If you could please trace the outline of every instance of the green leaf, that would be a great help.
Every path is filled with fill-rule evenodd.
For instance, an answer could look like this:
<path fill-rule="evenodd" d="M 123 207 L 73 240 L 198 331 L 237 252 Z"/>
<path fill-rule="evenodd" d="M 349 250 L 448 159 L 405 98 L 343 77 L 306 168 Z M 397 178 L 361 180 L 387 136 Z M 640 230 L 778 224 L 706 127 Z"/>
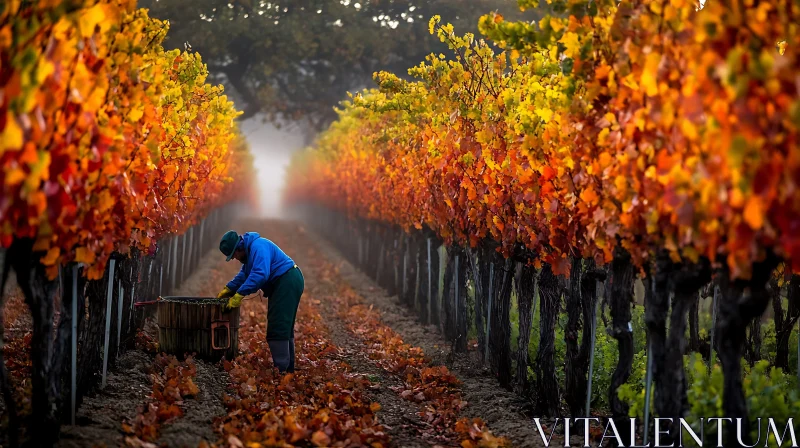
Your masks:
<path fill-rule="evenodd" d="M 566 58 L 562 61 L 561 65 L 562 73 L 566 75 L 571 73 L 573 69 L 574 64 L 574 60 L 571 58 Z"/>

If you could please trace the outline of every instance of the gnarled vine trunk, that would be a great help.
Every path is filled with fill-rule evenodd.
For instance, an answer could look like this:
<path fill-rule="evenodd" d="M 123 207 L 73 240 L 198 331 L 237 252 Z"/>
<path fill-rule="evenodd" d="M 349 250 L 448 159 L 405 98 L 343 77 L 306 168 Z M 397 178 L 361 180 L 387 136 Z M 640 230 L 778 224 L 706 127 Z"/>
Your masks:
<path fill-rule="evenodd" d="M 537 409 L 539 414 L 545 416 L 555 416 L 559 415 L 560 396 L 557 378 L 555 372 L 555 326 L 558 315 L 561 290 L 558 278 L 553 273 L 550 264 L 544 264 L 539 277 L 540 315 L 540 338 L 536 364 L 537 390 Z"/>
<path fill-rule="evenodd" d="M 419 296 L 420 286 L 422 282 L 422 277 L 418 274 L 421 267 L 419 263 L 423 240 L 418 232 L 413 232 L 410 237 L 408 261 L 409 268 L 408 273 L 408 301 L 409 305 L 415 312 L 419 312 Z"/>
<path fill-rule="evenodd" d="M 109 270 L 106 270 L 102 279 L 87 281 L 85 298 L 88 298 L 88 318 L 81 310 L 86 309 L 84 303 L 78 303 L 79 317 L 79 346 L 78 361 L 82 367 L 78 372 L 77 385 L 78 396 L 82 397 L 90 391 L 95 383 L 95 379 L 102 365 L 102 355 L 105 315 L 106 290 L 108 282 Z"/>
<path fill-rule="evenodd" d="M 631 323 L 631 304 L 634 300 L 633 289 L 635 274 L 630 254 L 618 247 L 615 251 L 611 265 L 612 277 L 610 300 L 611 325 L 609 329 L 611 336 L 617 340 L 619 356 L 618 364 L 612 376 L 609 391 L 609 401 L 612 413 L 617 420 L 621 438 L 625 445 L 630 445 L 630 435 L 629 422 L 626 418 L 628 414 L 628 405 L 620 399 L 617 394 L 618 388 L 628 380 L 631 374 L 634 344 Z"/>
<path fill-rule="evenodd" d="M 448 341 L 453 341 L 456 337 L 456 315 L 454 294 L 455 255 L 457 250 L 456 247 L 447 247 L 446 260 L 444 279 L 444 287 L 442 300 L 442 304 L 444 324 L 444 335 Z"/>
<path fill-rule="evenodd" d="M 688 349 L 693 352 L 700 352 L 699 320 L 699 297 L 696 297 L 689 309 L 689 342 Z"/>
<path fill-rule="evenodd" d="M 432 296 L 429 298 L 430 304 L 430 316 L 429 323 L 440 327 L 442 320 L 441 314 L 440 279 L 440 262 L 439 249 L 442 243 L 437 239 L 431 239 L 430 259 L 431 281 L 432 282 L 431 291 Z"/>
<path fill-rule="evenodd" d="M 536 280 L 536 271 L 533 266 L 526 264 L 522 264 L 518 274 L 517 291 L 517 295 L 519 315 L 519 326 L 518 347 L 516 359 L 517 366 L 516 379 L 516 389 L 520 394 L 527 395 L 529 391 L 528 373 L 529 357 L 529 345 L 532 326 L 532 321 L 535 296 Z"/>
<path fill-rule="evenodd" d="M 648 342 L 650 352 L 648 356 L 652 359 L 652 376 L 655 386 L 654 406 L 658 415 L 668 415 L 667 402 L 669 398 L 669 391 L 667 382 L 666 361 L 667 342 L 666 325 L 669 308 L 670 287 L 669 282 L 673 268 L 673 264 L 666 251 L 660 251 L 655 258 L 655 266 L 653 272 L 649 272 L 643 281 L 646 289 L 645 298 L 645 321 L 647 326 Z"/>
<path fill-rule="evenodd" d="M 687 316 L 690 308 L 696 304 L 699 290 L 710 280 L 710 267 L 708 263 L 702 262 L 696 265 L 685 264 L 676 266 L 672 269 L 673 298 L 669 332 L 664 362 L 663 363 L 664 371 L 660 379 L 665 382 L 666 390 L 664 405 L 661 410 L 660 417 L 673 418 L 673 422 L 678 422 L 678 418 L 683 417 L 688 408 L 687 387 L 683 358 L 687 341 L 685 336 L 686 330 Z M 679 424 L 672 424 L 671 434 L 672 440 L 677 440 L 680 428 Z"/>
<path fill-rule="evenodd" d="M 403 256 L 404 252 L 405 234 L 402 229 L 396 229 L 395 233 L 395 237 L 392 242 L 391 261 L 389 265 L 393 267 L 393 273 L 394 281 L 391 288 L 389 290 L 390 295 L 395 295 L 399 297 L 402 295 Z"/>
<path fill-rule="evenodd" d="M 496 251 L 492 256 L 495 264 L 494 273 L 493 292 L 496 296 L 492 299 L 490 345 L 490 363 L 493 373 L 497 375 L 500 385 L 507 388 L 511 385 L 510 324 L 509 320 L 511 296 L 514 273 L 514 264 L 511 259 L 504 259 Z"/>
<path fill-rule="evenodd" d="M 584 264 L 584 271 L 581 277 L 580 286 L 582 321 L 583 319 L 582 334 L 578 355 L 574 360 L 574 369 L 578 374 L 574 376 L 573 387 L 574 389 L 567 401 L 570 409 L 570 415 L 575 416 L 581 415 L 586 412 L 583 407 L 586 401 L 586 396 L 588 377 L 588 367 L 592 348 L 591 344 L 593 335 L 592 321 L 596 311 L 597 295 L 597 281 L 605 281 L 606 277 L 605 271 L 595 268 L 595 263 L 593 259 L 585 259 Z"/>
<path fill-rule="evenodd" d="M 567 317 L 567 322 L 564 334 L 566 348 L 565 359 L 565 398 L 570 411 L 570 415 L 575 416 L 581 415 L 583 404 L 585 400 L 585 386 L 581 389 L 582 378 L 586 378 L 586 371 L 581 360 L 581 355 L 579 347 L 579 335 L 582 326 L 590 325 L 590 321 L 582 320 L 584 312 L 581 294 L 581 284 L 582 258 L 573 258 L 571 266 L 569 281 L 569 287 L 565 292 L 565 298 Z"/>
<path fill-rule="evenodd" d="M 481 360 L 484 352 L 485 336 L 483 315 L 485 306 L 484 301 L 485 294 L 483 288 L 483 283 L 481 275 L 480 261 L 478 258 L 479 250 L 475 249 L 468 249 L 466 254 L 468 259 L 468 266 L 469 270 L 467 278 L 472 280 L 473 284 L 474 298 L 474 305 L 473 309 L 474 313 L 474 323 L 477 334 L 479 356 Z"/>
<path fill-rule="evenodd" d="M 407 306 L 413 308 L 414 290 L 414 271 L 413 262 L 414 240 L 412 235 L 405 233 L 400 254 L 400 270 L 401 280 L 400 284 L 401 296 L 401 301 Z"/>
<path fill-rule="evenodd" d="M 733 419 L 740 418 L 749 423 L 747 406 L 742 384 L 741 362 L 747 327 L 752 320 L 761 316 L 768 304 L 769 293 L 766 285 L 779 261 L 771 252 L 764 261 L 753 263 L 751 280 L 732 280 L 728 271 L 723 271 L 720 276 L 721 296 L 718 323 L 719 356 L 724 376 L 723 403 L 724 416 Z M 725 444 L 726 447 L 740 446 L 735 431 L 728 431 L 728 438 Z M 742 431 L 742 441 L 744 445 L 752 445 L 750 430 Z"/>
<path fill-rule="evenodd" d="M 73 266 L 69 265 L 62 269 L 62 284 L 63 288 L 61 292 L 59 325 L 57 329 L 49 381 L 52 395 L 56 401 L 56 409 L 63 409 L 62 404 L 70 389 L 67 381 L 70 377 L 71 363 L 68 362 L 72 320 L 73 286 Z M 80 267 L 77 271 L 77 281 L 75 285 L 77 304 L 83 304 L 83 296 L 86 280 L 82 276 Z M 60 420 L 64 421 L 69 415 L 62 415 Z M 84 310 L 77 307 L 78 314 Z"/>
<path fill-rule="evenodd" d="M 419 321 L 423 323 L 427 321 L 428 299 L 427 294 L 428 288 L 427 265 L 427 239 L 424 234 L 420 233 L 417 236 L 417 249 L 415 257 L 416 286 L 415 293 L 416 298 L 415 302 L 417 307 L 417 314 Z"/>
<path fill-rule="evenodd" d="M 482 298 L 480 312 L 476 309 L 476 315 L 482 315 L 487 317 L 482 326 L 478 327 L 479 339 L 479 347 L 481 351 L 481 355 L 484 363 L 490 363 L 489 359 L 485 357 L 487 354 L 487 344 L 489 344 L 486 333 L 491 331 L 489 304 L 494 302 L 493 301 L 498 294 L 493 284 L 499 272 L 494 262 L 494 257 L 493 250 L 486 246 L 480 246 L 478 262 L 479 267 L 481 294 Z"/>
<path fill-rule="evenodd" d="M 44 267 L 39 261 L 42 254 L 33 252 L 33 240 L 21 239 L 13 242 L 7 253 L 7 258 L 16 274 L 17 282 L 31 311 L 33 320 L 33 332 L 31 342 L 31 379 L 32 393 L 31 400 L 32 410 L 31 421 L 36 422 L 36 431 L 29 432 L 34 446 L 50 446 L 58 439 L 59 425 L 56 413 L 56 402 L 53 393 L 54 389 L 50 382 L 53 377 L 51 373 L 54 348 L 53 329 L 53 303 L 58 283 L 48 279 Z"/>
<path fill-rule="evenodd" d="M 459 247 L 455 254 L 453 280 L 454 315 L 455 333 L 454 347 L 457 352 L 463 353 L 467 353 L 467 333 L 468 329 L 467 296 L 467 279 L 468 261 L 464 250 Z"/>
<path fill-rule="evenodd" d="M 790 279 L 787 290 L 788 306 L 784 315 L 782 301 L 778 289 L 777 282 L 770 282 L 771 292 L 773 299 L 773 305 L 776 336 L 776 353 L 775 366 L 789 373 L 789 343 L 791 334 L 800 315 L 800 276 L 793 274 Z"/>
<path fill-rule="evenodd" d="M 8 371 L 5 364 L 4 354 L 5 328 L 4 316 L 5 316 L 4 308 L 6 300 L 5 292 L 5 288 L 11 267 L 7 250 L 0 249 L 2 267 L 0 271 L 0 388 L 2 391 L 4 403 L 9 417 L 8 422 L 8 438 L 10 446 L 14 447 L 18 446 L 18 429 L 20 425 L 19 420 Z"/>
<path fill-rule="evenodd" d="M 379 278 L 381 286 L 385 289 L 389 295 L 394 295 L 396 290 L 396 253 L 395 242 L 397 237 L 397 233 L 395 229 L 391 227 L 386 227 L 384 234 L 385 241 L 384 244 L 383 259 Z"/>
<path fill-rule="evenodd" d="M 747 337 L 747 342 L 745 345 L 745 357 L 751 368 L 761 359 L 761 344 L 762 346 L 761 321 L 760 317 L 752 320 L 748 326 Z"/>

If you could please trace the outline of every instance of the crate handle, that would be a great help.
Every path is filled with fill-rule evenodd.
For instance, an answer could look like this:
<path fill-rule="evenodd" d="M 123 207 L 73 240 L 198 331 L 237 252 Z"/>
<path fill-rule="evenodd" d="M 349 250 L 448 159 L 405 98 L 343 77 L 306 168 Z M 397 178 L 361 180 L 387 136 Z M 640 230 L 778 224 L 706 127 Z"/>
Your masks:
<path fill-rule="evenodd" d="M 213 321 L 211 325 L 211 329 L 212 349 L 217 350 L 227 350 L 230 346 L 231 342 L 230 329 L 230 320 L 220 320 L 218 321 Z M 220 327 L 224 327 L 227 331 L 227 344 L 224 348 L 216 345 L 214 336 L 215 330 Z"/>

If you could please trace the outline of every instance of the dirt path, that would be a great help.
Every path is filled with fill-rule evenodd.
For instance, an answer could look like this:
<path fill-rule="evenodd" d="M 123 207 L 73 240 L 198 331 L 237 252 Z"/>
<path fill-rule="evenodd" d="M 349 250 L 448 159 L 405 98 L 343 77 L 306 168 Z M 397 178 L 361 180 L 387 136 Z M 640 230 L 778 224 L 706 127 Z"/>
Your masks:
<path fill-rule="evenodd" d="M 103 446 L 119 446 L 123 443 L 122 422 L 135 419 L 137 409 L 152 389 L 148 371 L 152 363 L 152 356 L 140 350 L 130 350 L 118 358 L 115 368 L 108 373 L 106 388 L 85 397 L 77 413 L 75 426 L 68 425 L 62 426 L 61 437 L 57 447 L 68 448 Z"/>
<path fill-rule="evenodd" d="M 395 376 L 387 374 L 368 359 L 364 355 L 358 348 L 359 342 L 348 333 L 340 319 L 336 317 L 330 306 L 324 306 L 323 311 L 326 321 L 326 325 L 331 332 L 331 341 L 341 348 L 342 359 L 352 367 L 353 371 L 366 376 L 373 384 L 367 395 L 370 399 L 381 404 L 381 409 L 378 414 L 379 420 L 387 430 L 392 440 L 392 446 L 403 447 L 425 447 L 430 446 L 422 442 L 419 431 L 423 425 L 417 413 L 416 407 L 399 397 L 392 389 L 400 387 L 402 382 Z"/>
<path fill-rule="evenodd" d="M 157 442 L 158 445 L 179 448 L 195 448 L 203 441 L 213 444 L 217 439 L 214 429 L 214 420 L 225 414 L 222 396 L 228 384 L 228 375 L 218 365 L 196 360 L 197 368 L 197 376 L 195 382 L 201 393 L 193 399 L 184 401 L 184 416 L 164 427 Z"/>
<path fill-rule="evenodd" d="M 336 292 L 336 287 L 330 281 L 325 279 L 325 275 L 317 270 L 316 265 L 308 262 L 308 258 L 315 255 L 308 245 L 302 227 L 288 223 L 273 227 L 267 236 L 280 246 L 291 252 L 291 256 L 300 266 L 306 280 L 306 287 L 302 301 L 320 300 L 320 311 L 333 344 L 338 346 L 341 358 L 352 367 L 354 373 L 365 375 L 373 384 L 366 395 L 381 405 L 379 420 L 389 433 L 393 446 L 414 448 L 430 446 L 422 441 L 419 430 L 423 425 L 417 412 L 417 406 L 401 398 L 391 389 L 401 387 L 402 381 L 394 375 L 390 375 L 370 361 L 360 347 L 361 343 L 346 329 L 345 324 L 335 311 L 331 299 Z"/>

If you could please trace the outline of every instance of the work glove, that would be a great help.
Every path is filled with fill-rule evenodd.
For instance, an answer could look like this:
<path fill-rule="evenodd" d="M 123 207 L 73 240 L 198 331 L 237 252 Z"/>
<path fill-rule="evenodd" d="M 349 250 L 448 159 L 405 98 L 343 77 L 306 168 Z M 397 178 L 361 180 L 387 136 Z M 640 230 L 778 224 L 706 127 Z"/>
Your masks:
<path fill-rule="evenodd" d="M 218 299 L 223 299 L 231 297 L 235 292 L 226 286 L 217 296 Z"/>
<path fill-rule="evenodd" d="M 232 297 L 230 298 L 225 306 L 225 311 L 230 311 L 231 309 L 239 307 L 244 297 L 243 295 L 237 293 Z"/>

